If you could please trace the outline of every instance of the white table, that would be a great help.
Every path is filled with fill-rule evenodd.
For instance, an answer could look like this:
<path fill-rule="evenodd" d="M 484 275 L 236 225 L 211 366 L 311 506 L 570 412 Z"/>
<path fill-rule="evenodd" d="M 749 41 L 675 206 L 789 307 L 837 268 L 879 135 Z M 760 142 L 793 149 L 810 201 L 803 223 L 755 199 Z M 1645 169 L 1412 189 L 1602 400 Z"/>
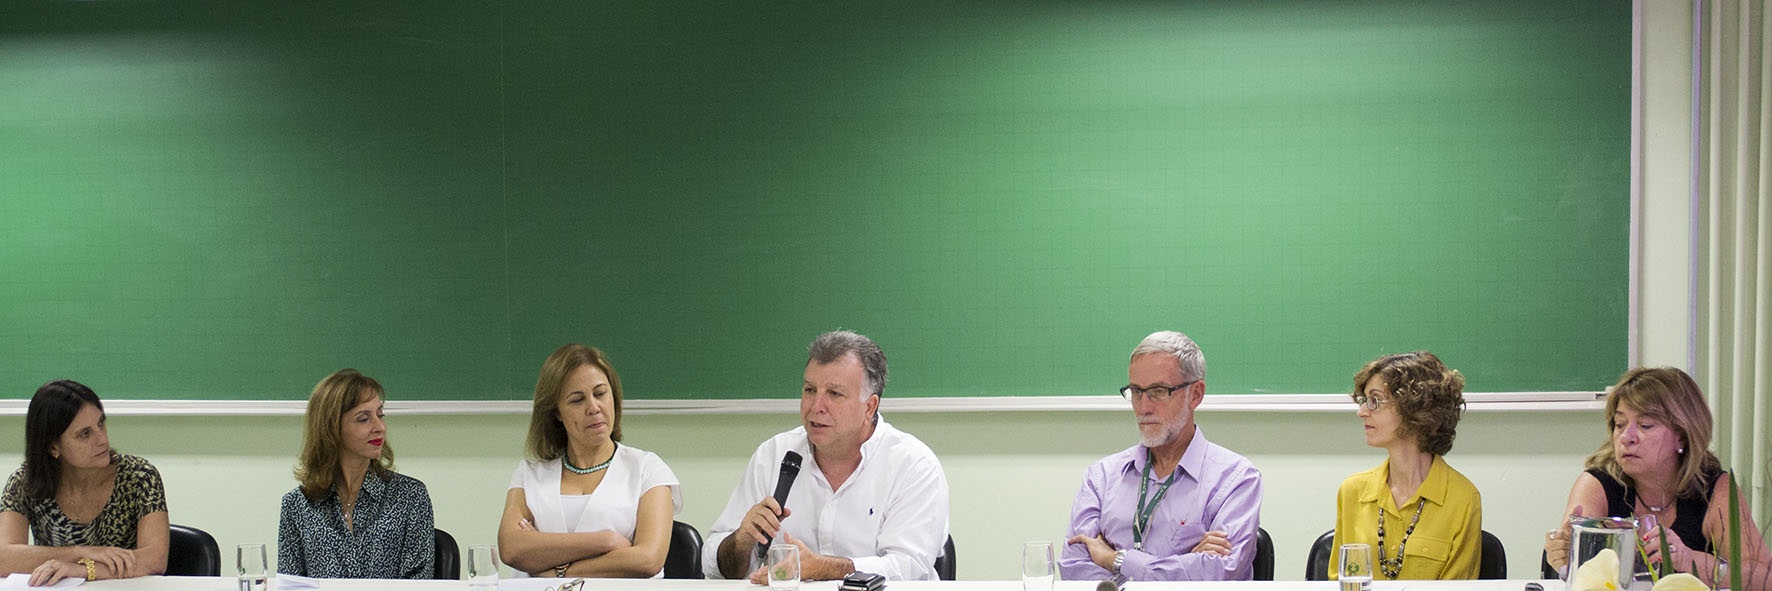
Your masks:
<path fill-rule="evenodd" d="M 1331 581 L 1274 581 L 1270 582 L 1190 582 L 1168 583 L 1132 582 L 1125 591 L 1339 591 L 1338 583 Z M 237 591 L 236 581 L 230 577 L 179 577 L 153 576 L 133 579 L 94 581 L 78 588 L 93 591 L 122 590 L 157 591 Z M 765 587 L 751 585 L 743 581 L 589 579 L 583 591 L 767 591 Z M 1523 591 L 1527 582 L 1539 582 L 1546 591 L 1562 591 L 1565 585 L 1561 580 L 1520 580 L 1480 581 L 1376 581 L 1372 591 Z M 463 591 L 468 589 L 466 581 L 321 579 L 320 591 L 424 590 Z M 1021 591 L 1020 581 L 963 581 L 900 581 L 887 583 L 887 591 Z M 504 579 L 499 591 L 537 591 L 560 582 L 556 579 Z M 1055 584 L 1054 591 L 1094 591 L 1096 582 L 1060 581 Z M 838 591 L 837 581 L 803 583 L 801 591 Z"/>

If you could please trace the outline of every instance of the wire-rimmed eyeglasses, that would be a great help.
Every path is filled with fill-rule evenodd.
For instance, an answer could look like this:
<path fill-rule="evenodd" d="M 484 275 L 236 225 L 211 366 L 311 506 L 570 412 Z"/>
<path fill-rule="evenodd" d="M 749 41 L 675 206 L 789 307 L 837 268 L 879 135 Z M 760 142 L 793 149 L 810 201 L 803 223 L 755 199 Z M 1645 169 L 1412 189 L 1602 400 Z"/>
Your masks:
<path fill-rule="evenodd" d="M 1376 411 L 1383 405 L 1392 402 L 1388 399 L 1364 394 L 1354 394 L 1352 398 L 1356 405 L 1370 411 Z"/>

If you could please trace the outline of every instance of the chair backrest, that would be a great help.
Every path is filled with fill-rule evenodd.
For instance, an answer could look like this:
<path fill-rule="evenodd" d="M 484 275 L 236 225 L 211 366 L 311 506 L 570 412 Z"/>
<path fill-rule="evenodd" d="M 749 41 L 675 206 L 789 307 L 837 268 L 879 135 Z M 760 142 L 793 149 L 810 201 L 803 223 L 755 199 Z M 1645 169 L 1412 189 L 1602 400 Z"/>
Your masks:
<path fill-rule="evenodd" d="M 674 521 L 663 570 L 663 577 L 669 579 L 704 579 L 701 556 L 703 545 L 703 540 L 698 530 L 691 525 L 680 521 Z"/>
<path fill-rule="evenodd" d="M 1486 530 L 1481 532 L 1481 539 L 1480 562 L 1478 579 L 1499 580 L 1507 578 L 1506 552 L 1500 539 Z"/>
<path fill-rule="evenodd" d="M 1262 581 L 1272 581 L 1274 574 L 1274 548 L 1270 535 L 1263 529 L 1258 527 L 1255 556 L 1253 562 L 1253 580 Z"/>
<path fill-rule="evenodd" d="M 440 529 L 434 529 L 434 560 L 433 579 L 460 580 L 460 556 L 459 547 L 453 536 Z"/>
<path fill-rule="evenodd" d="M 1308 581 L 1328 580 L 1327 574 L 1331 557 L 1334 538 L 1334 529 L 1324 533 L 1312 544 L 1308 553 L 1305 577 Z"/>
<path fill-rule="evenodd" d="M 214 577 L 220 575 L 221 558 L 218 543 L 209 533 L 196 528 L 174 524 L 169 526 L 170 536 L 165 574 L 172 576 L 205 576 Z"/>
<path fill-rule="evenodd" d="M 945 541 L 942 555 L 937 557 L 934 563 L 934 568 L 939 580 L 950 581 L 956 580 L 955 546 L 952 538 L 949 534 Z"/>
<path fill-rule="evenodd" d="M 1548 555 L 1546 551 L 1541 550 L 1541 574 L 1542 578 L 1555 580 L 1561 578 L 1561 574 L 1548 563 Z"/>
<path fill-rule="evenodd" d="M 1486 531 L 1482 531 L 1478 579 L 1492 580 L 1506 579 L 1506 554 L 1500 539 Z M 1326 580 L 1331 557 L 1334 531 L 1330 530 L 1318 538 L 1311 548 L 1307 557 L 1306 580 Z M 1554 575 L 1546 578 L 1555 578 Z"/>

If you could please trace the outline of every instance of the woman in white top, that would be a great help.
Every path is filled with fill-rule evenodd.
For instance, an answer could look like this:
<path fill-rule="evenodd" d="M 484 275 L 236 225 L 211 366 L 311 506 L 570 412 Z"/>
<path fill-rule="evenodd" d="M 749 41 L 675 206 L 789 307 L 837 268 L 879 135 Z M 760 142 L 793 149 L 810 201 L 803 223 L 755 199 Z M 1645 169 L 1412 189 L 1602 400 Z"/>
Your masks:
<path fill-rule="evenodd" d="M 497 537 L 506 564 L 539 577 L 647 578 L 661 575 L 675 514 L 682 508 L 677 478 L 657 455 L 620 444 L 622 395 L 619 378 L 600 350 L 571 343 L 556 350 L 545 361 L 537 383 L 526 449 L 528 458 L 513 473 Z"/>

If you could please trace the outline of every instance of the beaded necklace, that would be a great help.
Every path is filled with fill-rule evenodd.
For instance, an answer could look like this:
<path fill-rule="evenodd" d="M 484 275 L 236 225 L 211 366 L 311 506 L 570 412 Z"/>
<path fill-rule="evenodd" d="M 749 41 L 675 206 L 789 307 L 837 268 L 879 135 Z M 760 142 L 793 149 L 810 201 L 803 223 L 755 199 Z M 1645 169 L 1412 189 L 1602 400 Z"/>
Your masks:
<path fill-rule="evenodd" d="M 1415 513 L 1402 538 L 1399 542 L 1394 560 L 1386 558 L 1385 549 L 1385 510 L 1379 506 L 1378 521 L 1378 553 L 1380 570 L 1390 579 L 1396 579 L 1400 573 L 1404 557 L 1404 550 L 1408 539 L 1417 525 L 1425 503 L 1425 498 L 1418 501 Z"/>
<path fill-rule="evenodd" d="M 611 464 L 615 456 L 614 449 L 619 447 L 619 443 L 612 442 L 612 452 L 610 458 L 599 464 L 585 468 L 580 468 L 572 464 L 570 458 L 569 454 L 562 454 L 562 461 L 565 468 L 569 471 L 576 474 L 583 475 L 591 474 L 608 468 Z"/>

